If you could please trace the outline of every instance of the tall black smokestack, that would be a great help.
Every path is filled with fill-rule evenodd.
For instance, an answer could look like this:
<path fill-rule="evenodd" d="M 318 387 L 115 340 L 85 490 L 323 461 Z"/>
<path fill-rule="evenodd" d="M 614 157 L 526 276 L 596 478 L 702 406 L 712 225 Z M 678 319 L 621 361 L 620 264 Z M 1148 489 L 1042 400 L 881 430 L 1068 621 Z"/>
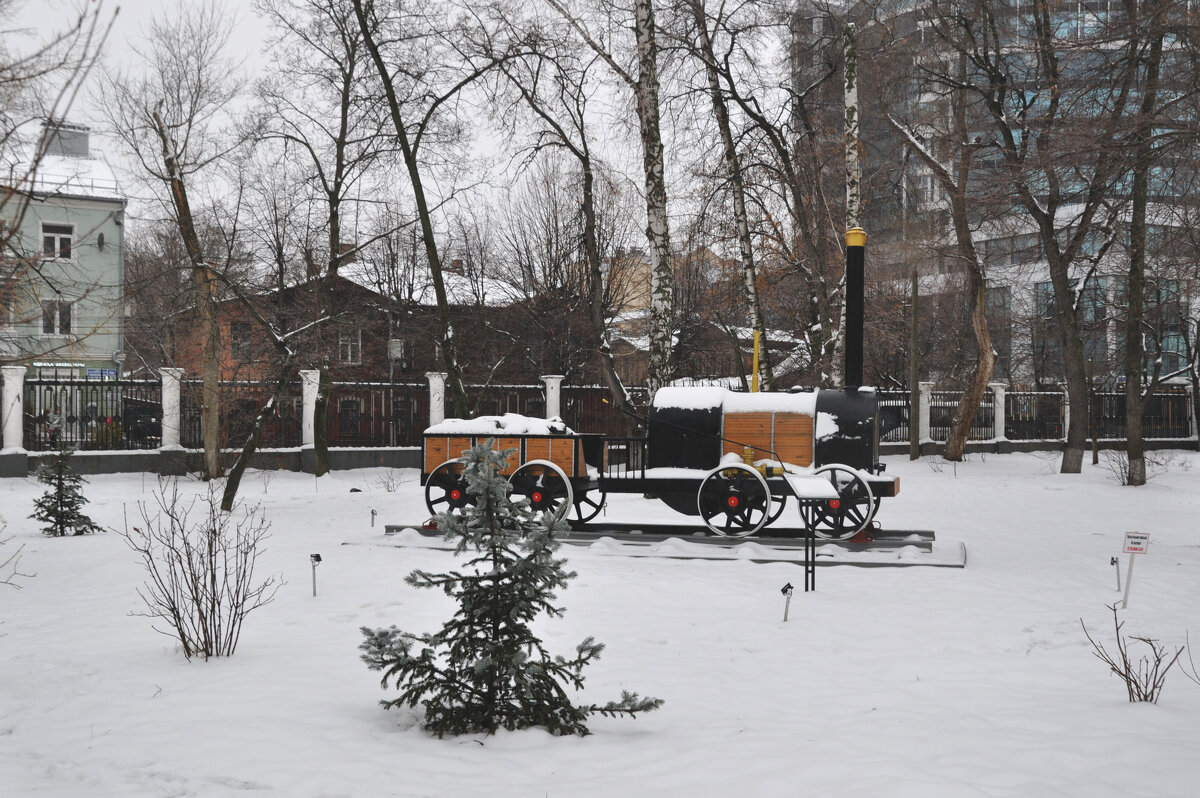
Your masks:
<path fill-rule="evenodd" d="M 845 358 L 844 381 L 845 387 L 860 387 L 863 383 L 864 296 L 864 261 L 866 234 L 861 228 L 855 227 L 848 230 L 846 234 L 846 260 L 845 299 L 846 316 L 844 320 L 845 340 Z"/>

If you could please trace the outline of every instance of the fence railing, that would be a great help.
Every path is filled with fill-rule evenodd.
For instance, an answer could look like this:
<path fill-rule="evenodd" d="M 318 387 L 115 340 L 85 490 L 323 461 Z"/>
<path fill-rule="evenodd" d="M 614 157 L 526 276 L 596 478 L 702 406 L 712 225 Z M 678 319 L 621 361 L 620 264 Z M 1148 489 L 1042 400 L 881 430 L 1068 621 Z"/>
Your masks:
<path fill-rule="evenodd" d="M 162 445 L 163 389 L 158 380 L 57 379 L 34 377 L 24 380 L 24 447 L 31 451 L 53 450 L 63 444 L 83 450 L 155 449 Z M 430 419 L 428 383 L 338 383 L 331 387 L 327 430 L 331 447 L 418 446 Z M 996 406 L 996 393 L 988 391 L 973 420 L 968 440 L 987 441 L 997 437 L 996 413 L 1003 412 L 1003 436 L 1012 441 L 1062 440 L 1067 414 L 1064 392 L 1003 390 L 1003 409 Z M 607 401 L 608 389 L 598 386 L 561 386 L 560 411 L 565 423 L 578 432 L 624 437 L 639 434 L 637 418 L 621 415 Z M 241 447 L 258 413 L 276 387 L 271 383 L 236 382 L 220 384 L 220 446 Z M 1142 432 L 1147 440 L 1184 439 L 1192 436 L 1192 401 L 1185 388 L 1167 387 L 1147 397 Z M 511 413 L 539 417 L 545 414 L 546 396 L 543 385 L 467 386 L 468 399 L 478 416 Z M 284 448 L 301 446 L 302 413 L 301 382 L 294 382 L 268 418 L 259 447 Z M 1097 392 L 1091 397 L 1089 436 L 1104 440 L 1122 440 L 1126 435 L 1125 396 L 1123 392 Z M 909 392 L 880 390 L 880 438 L 883 443 L 907 442 L 913 434 Z M 201 422 L 202 382 L 193 379 L 180 382 L 180 443 L 186 448 L 202 448 Z M 929 439 L 942 443 L 948 438 L 958 407 L 959 393 L 927 390 Z M 635 407 L 644 408 L 648 397 L 644 388 L 630 389 Z"/>
<path fill-rule="evenodd" d="M 1012 441 L 1059 440 L 1064 438 L 1067 418 L 1065 393 L 1054 391 L 1027 391 L 1005 390 L 1004 394 L 1003 425 L 1005 438 Z M 1148 440 L 1185 439 L 1191 437 L 1192 401 L 1185 388 L 1168 387 L 1148 396 L 1143 415 L 1143 437 Z M 1101 440 L 1120 440 L 1126 437 L 1126 397 L 1123 392 L 1095 392 L 1090 400 L 1089 436 Z M 880 442 L 908 442 L 910 433 L 910 394 L 906 391 L 880 391 Z M 946 442 L 952 428 L 961 394 L 955 392 L 931 391 L 929 401 L 929 438 L 936 442 Z M 968 440 L 975 441 L 993 440 L 996 436 L 995 394 L 989 391 L 985 395 L 972 423 Z"/>
<path fill-rule="evenodd" d="M 219 445 L 223 448 L 240 447 L 251 433 L 255 420 L 264 404 L 274 393 L 276 386 L 273 382 L 220 382 L 219 389 Z M 301 446 L 301 387 L 298 381 L 289 385 L 285 395 L 266 419 L 259 443 L 260 448 L 282 448 Z M 189 379 L 180 382 L 181 415 L 180 420 L 180 443 L 185 448 L 203 448 L 202 420 L 203 384 L 201 380 Z"/>
<path fill-rule="evenodd" d="M 159 448 L 161 436 L 161 382 L 153 380 L 50 379 L 35 377 L 25 379 L 23 391 L 24 448 L 30 451 L 57 450 L 62 445 L 81 450 L 126 450 Z"/>

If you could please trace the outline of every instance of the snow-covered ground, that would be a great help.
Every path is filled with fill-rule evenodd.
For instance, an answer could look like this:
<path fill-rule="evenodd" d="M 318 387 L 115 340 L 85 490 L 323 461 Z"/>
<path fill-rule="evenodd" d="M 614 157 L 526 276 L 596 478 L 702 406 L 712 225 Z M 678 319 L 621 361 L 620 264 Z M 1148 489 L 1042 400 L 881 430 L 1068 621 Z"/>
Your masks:
<path fill-rule="evenodd" d="M 627 689 L 666 699 L 662 710 L 634 719 L 593 719 L 589 738 L 554 738 L 539 730 L 439 740 L 420 731 L 416 714 L 379 709 L 379 678 L 359 661 L 360 626 L 396 625 L 410 631 L 433 631 L 452 612 L 447 598 L 402 583 L 410 569 L 444 570 L 453 560 L 448 552 L 396 545 L 382 525 L 426 517 L 415 472 L 375 470 L 336 473 L 321 479 L 290 473 L 251 473 L 243 484 L 244 499 L 263 502 L 274 527 L 259 572 L 282 574 L 286 581 L 274 603 L 249 616 L 237 654 L 230 659 L 190 662 L 138 612 L 143 571 L 118 533 L 47 540 L 26 517 L 42 487 L 31 480 L 0 480 L 0 517 L 14 546 L 25 543 L 22 590 L 0 589 L 0 794 L 7 796 L 386 796 L 878 796 L 1157 797 L 1200 794 L 1200 688 L 1173 671 L 1158 706 L 1128 704 L 1122 684 L 1093 656 L 1079 622 L 1112 647 L 1110 604 L 1120 599 L 1112 564 L 1127 530 L 1150 532 L 1151 551 L 1136 562 L 1125 632 L 1182 645 L 1189 630 L 1200 663 L 1200 458 L 1187 454 L 1144 489 L 1121 488 L 1102 465 L 1075 476 L 1058 476 L 1056 457 L 1017 454 L 980 457 L 960 465 L 888 457 L 889 471 L 901 475 L 901 496 L 885 501 L 880 518 L 887 527 L 935 529 L 940 539 L 966 543 L 967 568 L 820 568 L 817 593 L 796 593 L 784 624 L 782 586 L 803 576 L 795 564 L 618 557 L 595 551 L 564 549 L 579 577 L 559 596 L 568 613 L 541 626 L 551 650 L 567 653 L 589 633 L 608 645 L 580 700 L 604 702 Z M 153 475 L 93 476 L 86 488 L 91 516 L 105 527 L 120 527 L 157 485 Z M 631 496 L 610 497 L 612 518 L 679 520 L 666 506 Z M 322 554 L 313 598 L 309 554 Z"/>

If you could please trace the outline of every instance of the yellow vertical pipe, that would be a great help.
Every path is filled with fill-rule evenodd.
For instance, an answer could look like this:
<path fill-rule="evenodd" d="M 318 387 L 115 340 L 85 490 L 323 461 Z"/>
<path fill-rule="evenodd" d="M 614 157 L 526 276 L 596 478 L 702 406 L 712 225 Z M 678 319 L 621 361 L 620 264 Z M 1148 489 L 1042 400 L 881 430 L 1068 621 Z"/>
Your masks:
<path fill-rule="evenodd" d="M 760 332 L 756 329 L 753 333 L 753 361 L 752 392 L 759 392 L 759 362 L 760 340 Z"/>

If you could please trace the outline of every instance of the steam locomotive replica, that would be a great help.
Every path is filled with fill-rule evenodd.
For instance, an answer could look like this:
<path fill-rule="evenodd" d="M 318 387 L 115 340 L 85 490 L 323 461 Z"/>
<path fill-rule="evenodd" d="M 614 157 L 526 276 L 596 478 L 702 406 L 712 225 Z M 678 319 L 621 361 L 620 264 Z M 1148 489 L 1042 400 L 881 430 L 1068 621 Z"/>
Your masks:
<path fill-rule="evenodd" d="M 517 495 L 527 497 L 533 509 L 569 517 L 575 526 L 586 524 L 602 511 L 608 493 L 635 493 L 655 496 L 677 512 L 699 517 L 714 535 L 742 537 L 752 535 L 778 520 L 790 502 L 797 504 L 807 542 L 816 537 L 846 539 L 868 530 L 883 498 L 898 495 L 899 479 L 887 474 L 878 459 L 880 409 L 875 390 L 862 386 L 865 232 L 854 226 L 846 232 L 845 323 L 845 388 L 790 392 L 738 392 L 716 387 L 666 387 L 656 391 L 646 422 L 645 437 L 624 438 L 572 433 L 560 425 L 532 429 L 523 416 L 487 417 L 468 421 L 450 420 L 425 430 L 422 483 L 429 512 L 461 512 L 472 500 L 465 487 L 463 451 L 490 439 L 499 451 L 514 450 L 504 469 Z"/>
<path fill-rule="evenodd" d="M 429 512 L 461 512 L 472 500 L 465 487 L 463 451 L 489 439 L 498 451 L 512 451 L 501 473 L 509 478 L 515 495 L 526 497 L 535 511 L 548 511 L 580 528 L 600 513 L 610 492 L 652 495 L 679 513 L 699 517 L 716 536 L 751 536 L 780 519 L 789 503 L 796 504 L 804 532 L 823 538 L 847 539 L 869 528 L 883 498 L 898 494 L 899 479 L 886 474 L 878 460 L 879 408 L 873 388 L 788 392 L 739 392 L 716 387 L 669 387 L 658 390 L 646 420 L 646 434 L 635 438 L 573 433 L 561 425 L 512 415 L 465 420 L 450 419 L 424 432 L 422 480 Z"/>

